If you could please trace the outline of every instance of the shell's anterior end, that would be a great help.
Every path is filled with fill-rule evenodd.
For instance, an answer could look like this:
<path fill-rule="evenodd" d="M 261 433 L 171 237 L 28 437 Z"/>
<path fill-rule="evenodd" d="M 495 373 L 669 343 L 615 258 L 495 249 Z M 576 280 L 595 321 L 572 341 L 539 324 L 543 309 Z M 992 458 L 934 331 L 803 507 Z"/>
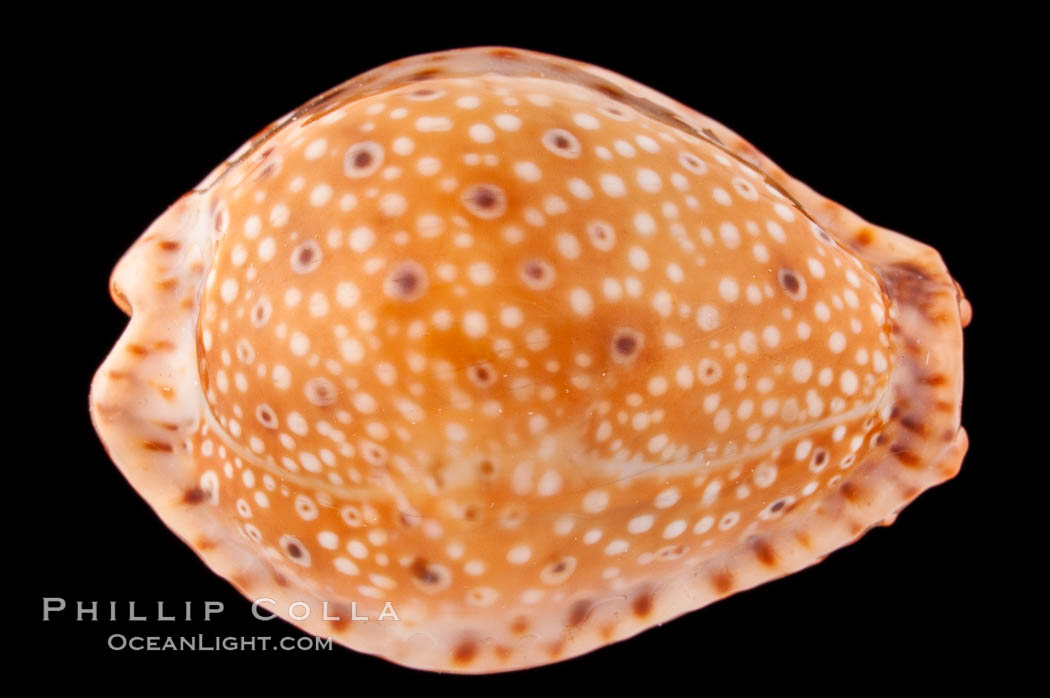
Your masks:
<path fill-rule="evenodd" d="M 400 60 L 351 80 L 266 129 L 157 220 L 119 263 L 110 288 L 131 322 L 91 385 L 91 417 L 113 460 L 160 515 L 215 571 L 305 630 L 412 667 L 461 672 L 503 671 L 559 661 L 629 636 L 730 594 L 806 567 L 892 517 L 921 492 L 957 473 L 968 441 L 961 426 L 962 336 L 971 309 L 934 249 L 864 221 L 794 180 L 727 128 L 639 84 L 594 66 L 513 49 L 483 47 Z"/>

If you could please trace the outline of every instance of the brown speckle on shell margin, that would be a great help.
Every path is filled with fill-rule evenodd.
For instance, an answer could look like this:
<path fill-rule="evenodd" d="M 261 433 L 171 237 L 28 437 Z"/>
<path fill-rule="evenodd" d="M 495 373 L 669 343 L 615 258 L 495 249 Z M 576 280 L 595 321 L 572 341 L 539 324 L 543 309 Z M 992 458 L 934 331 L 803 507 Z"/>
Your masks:
<path fill-rule="evenodd" d="M 193 505 L 202 503 L 207 497 L 207 495 L 203 489 L 198 486 L 194 486 L 186 491 L 184 497 L 184 503 Z"/>
<path fill-rule="evenodd" d="M 632 610 L 635 616 L 642 618 L 646 617 L 652 612 L 654 597 L 653 592 L 649 589 L 645 589 L 635 594 L 632 604 Z"/>
<path fill-rule="evenodd" d="M 733 577 L 728 571 L 717 571 L 711 577 L 711 583 L 718 594 L 723 595 L 728 594 L 733 585 Z"/>
<path fill-rule="evenodd" d="M 759 560 L 762 564 L 771 567 L 776 565 L 777 557 L 774 549 L 768 540 L 759 536 L 755 536 L 750 542 L 752 549 Z"/>
<path fill-rule="evenodd" d="M 453 652 L 453 661 L 458 664 L 468 664 L 477 656 L 478 650 L 478 643 L 472 638 L 463 640 L 457 644 Z"/>

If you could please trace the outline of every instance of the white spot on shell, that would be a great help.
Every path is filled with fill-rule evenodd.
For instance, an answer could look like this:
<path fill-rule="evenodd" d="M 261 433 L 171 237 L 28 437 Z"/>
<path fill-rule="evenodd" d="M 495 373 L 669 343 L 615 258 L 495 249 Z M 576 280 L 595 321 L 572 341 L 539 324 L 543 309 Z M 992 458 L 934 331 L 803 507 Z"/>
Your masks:
<path fill-rule="evenodd" d="M 601 175 L 599 182 L 602 189 L 606 195 L 616 198 L 623 197 L 626 193 L 626 188 L 623 181 L 619 176 L 609 173 Z"/>

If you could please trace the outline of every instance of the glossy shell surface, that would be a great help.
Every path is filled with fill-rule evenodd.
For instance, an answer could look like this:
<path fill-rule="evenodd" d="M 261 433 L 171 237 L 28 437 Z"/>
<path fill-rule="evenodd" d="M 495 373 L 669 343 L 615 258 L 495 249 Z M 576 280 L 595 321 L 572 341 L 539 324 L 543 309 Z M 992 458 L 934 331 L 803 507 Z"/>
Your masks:
<path fill-rule="evenodd" d="M 956 474 L 968 443 L 960 422 L 962 334 L 970 308 L 933 248 L 868 223 L 797 182 L 729 129 L 641 85 L 594 66 L 515 49 L 477 48 L 409 58 L 375 69 L 329 92 L 268 127 L 163 214 L 130 249 L 112 275 L 111 294 L 132 320 L 93 381 L 90 404 L 93 421 L 113 460 L 169 526 L 221 576 L 310 632 L 411 667 L 462 672 L 502 671 L 559 661 L 624 638 L 743 589 L 806 567 L 892 517 L 918 494 Z M 351 621 L 351 603 L 369 622 Z"/>

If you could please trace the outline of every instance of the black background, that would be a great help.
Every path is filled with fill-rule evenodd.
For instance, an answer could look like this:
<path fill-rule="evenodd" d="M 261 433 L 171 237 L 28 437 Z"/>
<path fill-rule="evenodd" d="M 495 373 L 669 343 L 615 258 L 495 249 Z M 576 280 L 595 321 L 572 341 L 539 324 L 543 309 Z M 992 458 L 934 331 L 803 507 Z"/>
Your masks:
<path fill-rule="evenodd" d="M 1004 481 L 1002 373 L 982 368 L 1002 365 L 1000 342 L 1018 309 L 998 299 L 1006 274 L 988 240 L 1004 234 L 1000 200 L 990 192 L 1006 131 L 1001 63 L 989 27 L 863 16 L 777 17 L 677 17 L 668 6 L 636 7 L 638 20 L 599 26 L 601 15 L 542 10 L 537 24 L 519 23 L 513 14 L 432 18 L 393 9 L 383 18 L 313 16 L 288 24 L 279 16 L 248 26 L 89 16 L 40 37 L 41 61 L 23 69 L 43 90 L 26 107 L 47 137 L 31 142 L 43 174 L 27 192 L 55 238 L 53 277 L 27 276 L 22 287 L 50 312 L 38 314 L 37 356 L 51 371 L 37 413 L 45 425 L 26 471 L 39 508 L 23 534 L 30 587 L 23 605 L 32 639 L 24 649 L 62 669 L 39 675 L 47 683 L 66 673 L 90 681 L 124 682 L 141 673 L 159 676 L 221 671 L 240 677 L 266 670 L 319 682 L 332 677 L 357 691 L 367 687 L 459 687 L 466 679 L 417 672 L 337 647 L 329 652 L 118 652 L 106 648 L 110 634 L 301 635 L 281 620 L 262 624 L 251 617 L 248 603 L 162 524 L 109 461 L 91 427 L 86 406 L 89 380 L 127 322 L 108 297 L 107 276 L 119 257 L 152 220 L 260 128 L 324 90 L 384 62 L 416 53 L 472 45 L 508 45 L 555 53 L 613 69 L 688 104 L 741 134 L 798 179 L 875 223 L 911 235 L 937 248 L 975 306 L 974 322 L 966 332 L 967 384 L 963 418 L 972 446 L 958 478 L 923 495 L 890 527 L 877 529 L 812 569 L 734 596 L 637 637 L 566 663 L 478 680 L 485 686 L 616 684 L 632 674 L 704 691 L 826 684 L 830 689 L 911 684 L 914 675 L 938 681 L 980 670 L 1009 673 L 999 651 L 1013 634 L 1002 622 L 1018 622 L 1003 605 L 1013 593 L 995 552 L 1009 534 L 1001 503 Z M 123 621 L 75 622 L 68 611 L 49 623 L 41 622 L 42 597 L 119 603 Z M 223 601 L 227 610 L 212 622 L 127 622 L 129 600 L 153 618 L 162 599 L 171 609 L 192 600 L 197 619 L 206 600 Z"/>

